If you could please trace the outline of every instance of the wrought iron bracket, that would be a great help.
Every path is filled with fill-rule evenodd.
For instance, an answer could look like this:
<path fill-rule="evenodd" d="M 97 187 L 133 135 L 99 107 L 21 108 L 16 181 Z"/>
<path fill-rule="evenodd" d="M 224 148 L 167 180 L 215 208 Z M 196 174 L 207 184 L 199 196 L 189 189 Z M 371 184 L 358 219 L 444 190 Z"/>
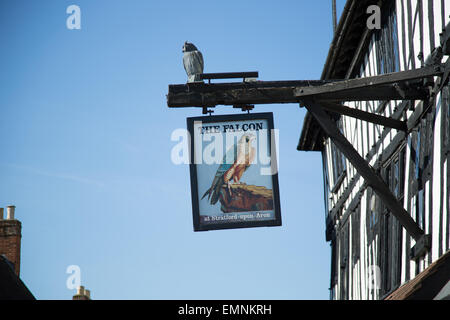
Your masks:
<path fill-rule="evenodd" d="M 250 72 L 238 72 L 216 73 L 204 73 L 200 74 L 200 79 L 203 80 L 208 80 L 208 84 L 210 84 L 212 79 L 233 79 L 242 78 L 243 82 L 250 81 L 254 79 L 258 78 L 259 74 L 257 71 L 252 71 Z"/>
<path fill-rule="evenodd" d="M 207 108 L 214 108 L 214 106 L 210 107 L 206 106 L 202 108 L 202 114 L 209 114 L 211 116 L 212 113 L 214 113 L 214 110 L 210 109 Z"/>
<path fill-rule="evenodd" d="M 247 110 L 247 113 L 251 113 L 249 112 L 255 108 L 255 106 L 253 105 L 234 105 L 233 108 L 236 108 L 241 109 L 242 112 L 246 112 Z"/>
<path fill-rule="evenodd" d="M 411 249 L 410 255 L 410 259 L 416 261 L 425 255 L 431 248 L 431 236 L 428 234 L 420 237 L 418 241 L 416 243 Z"/>

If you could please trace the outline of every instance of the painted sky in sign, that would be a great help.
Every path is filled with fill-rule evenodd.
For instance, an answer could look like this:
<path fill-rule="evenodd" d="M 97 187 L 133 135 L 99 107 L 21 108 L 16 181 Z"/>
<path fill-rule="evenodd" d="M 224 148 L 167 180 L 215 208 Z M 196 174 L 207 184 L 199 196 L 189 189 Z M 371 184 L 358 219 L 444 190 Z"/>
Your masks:
<path fill-rule="evenodd" d="M 268 127 L 267 120 L 247 120 L 249 121 L 223 122 L 213 123 L 221 127 L 239 124 L 241 128 L 245 125 L 256 124 L 254 123 L 262 124 L 262 128 L 266 139 L 261 139 L 261 132 L 251 130 L 225 134 L 221 128 L 221 133 L 214 135 L 221 138 L 222 150 L 220 155 L 226 155 L 227 145 L 233 145 L 232 140 L 237 143 L 244 134 L 253 134 L 257 140 L 252 142 L 252 147 L 255 148 L 256 154 L 254 161 L 243 174 L 240 182 L 250 185 L 263 186 L 272 190 L 272 176 L 263 173 L 270 169 L 270 163 L 262 163 L 265 161 L 270 160 L 270 156 L 269 152 L 261 153 L 270 149 L 270 140 L 268 140 Z M 216 203 L 215 205 L 211 205 L 207 196 L 201 199 L 207 189 L 209 189 L 218 169 L 220 165 L 203 163 L 197 165 L 197 181 L 199 189 L 199 210 L 201 215 L 208 215 L 212 216 L 221 215 L 220 202 Z M 212 141 L 207 141 L 208 137 L 204 135 L 213 136 L 206 133 L 197 137 L 204 140 L 201 146 L 203 151 L 202 154 L 205 155 L 205 149 L 214 144 L 215 138 L 212 138 Z M 261 146 L 264 142 L 266 146 Z M 261 159 L 260 155 L 264 156 Z M 264 172 L 263 168 L 267 169 Z M 211 125 L 209 122 L 207 125 Z M 194 124 L 194 130 L 196 129 Z"/>

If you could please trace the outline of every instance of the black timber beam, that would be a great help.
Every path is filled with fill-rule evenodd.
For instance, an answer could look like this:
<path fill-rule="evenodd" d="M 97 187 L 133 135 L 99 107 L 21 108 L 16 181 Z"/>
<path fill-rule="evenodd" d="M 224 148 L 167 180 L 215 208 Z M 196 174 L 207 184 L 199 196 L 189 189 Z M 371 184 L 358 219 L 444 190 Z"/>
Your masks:
<path fill-rule="evenodd" d="M 321 94 L 345 94 L 348 92 L 352 92 L 356 89 L 368 90 L 370 91 L 379 86 L 392 85 L 401 95 L 405 95 L 405 97 L 400 99 L 406 99 L 407 88 L 405 87 L 407 82 L 409 82 L 420 79 L 443 75 L 445 71 L 445 65 L 441 64 L 437 64 L 416 69 L 368 77 L 344 80 L 339 82 L 325 84 L 318 87 L 300 87 L 295 89 L 295 95 L 300 98 L 303 97 L 317 96 L 317 100 Z M 384 99 L 387 100 L 396 100 L 394 99 Z"/>
<path fill-rule="evenodd" d="M 206 84 L 201 82 L 178 85 L 169 85 L 169 92 L 167 96 L 167 104 L 170 108 L 193 107 L 210 107 L 220 105 L 240 105 L 298 103 L 303 96 L 297 94 L 298 90 L 308 90 L 319 89 L 320 93 L 311 93 L 311 96 L 319 100 L 324 100 L 337 102 L 344 101 L 401 100 L 425 100 L 429 95 L 429 91 L 421 87 L 421 85 L 406 85 L 401 88 L 395 84 L 381 85 L 364 88 L 348 89 L 340 91 L 333 90 L 335 84 L 342 82 L 344 80 L 332 81 L 306 80 L 304 81 L 263 81 L 228 83 L 222 83 Z M 331 93 L 324 90 L 320 90 L 324 87 L 331 88 Z"/>
<path fill-rule="evenodd" d="M 348 107 L 344 105 L 324 101 L 320 101 L 319 104 L 325 109 L 332 112 L 348 116 L 383 126 L 400 130 L 407 131 L 407 126 L 406 121 L 402 121 L 378 115 L 373 113 L 367 112 L 353 108 Z"/>
<path fill-rule="evenodd" d="M 426 100 L 429 96 L 429 91 L 423 88 L 422 84 L 400 86 L 396 83 L 394 84 L 382 85 L 362 87 L 361 88 L 349 89 L 338 91 L 332 90 L 329 92 L 325 91 L 316 93 L 311 92 L 306 94 L 306 91 L 303 93 L 297 93 L 303 90 L 311 90 L 313 88 L 296 88 L 294 94 L 297 99 L 308 97 L 324 101 L 336 102 L 349 101 L 378 101 L 401 100 Z"/>
<path fill-rule="evenodd" d="M 299 86 L 319 86 L 333 81 L 310 80 L 302 80 L 300 81 L 263 81 L 207 84 L 201 82 L 177 85 L 169 85 L 169 91 L 167 97 L 167 103 L 169 108 L 192 107 L 207 107 L 219 105 L 234 105 L 286 103 L 297 103 L 298 99 L 294 97 L 293 90 Z"/>
<path fill-rule="evenodd" d="M 424 232 L 412 218 L 399 202 L 397 198 L 392 193 L 389 188 L 374 170 L 359 154 L 352 145 L 343 135 L 329 116 L 323 109 L 320 104 L 311 99 L 306 99 L 301 103 L 304 105 L 335 144 L 359 173 L 378 195 L 383 202 L 393 215 L 397 218 L 400 223 L 417 242 L 424 236 Z"/>
<path fill-rule="evenodd" d="M 284 81 L 260 81 L 229 83 L 221 83 L 207 84 L 200 82 L 176 85 L 169 85 L 167 100 L 168 107 L 174 108 L 185 107 L 210 107 L 218 105 L 243 105 L 266 104 L 295 103 L 304 98 L 313 98 L 317 100 L 338 102 L 349 101 L 396 100 L 423 100 L 429 97 L 430 93 L 423 80 L 435 76 L 442 76 L 446 70 L 446 66 L 442 64 L 436 64 L 416 69 L 362 78 L 330 81 L 314 80 Z M 222 77 L 227 74 L 211 74 L 215 77 Z"/>

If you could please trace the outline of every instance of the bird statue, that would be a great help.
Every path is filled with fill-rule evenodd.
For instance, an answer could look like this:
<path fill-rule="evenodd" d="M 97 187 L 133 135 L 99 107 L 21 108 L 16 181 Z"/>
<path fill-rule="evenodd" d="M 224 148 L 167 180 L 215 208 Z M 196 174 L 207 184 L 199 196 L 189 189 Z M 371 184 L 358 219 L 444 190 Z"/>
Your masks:
<path fill-rule="evenodd" d="M 195 45 L 186 41 L 182 47 L 183 57 L 183 64 L 185 69 L 188 76 L 188 83 L 199 81 L 201 80 L 199 75 L 203 73 L 204 67 L 204 62 L 202 54 L 196 47 Z"/>
<path fill-rule="evenodd" d="M 223 185 L 227 185 L 228 190 L 231 194 L 230 184 L 232 179 L 234 183 L 240 183 L 240 180 L 243 174 L 254 160 L 256 154 L 255 149 L 251 144 L 257 138 L 251 134 L 244 134 L 235 145 L 229 148 L 223 160 L 216 173 L 211 186 L 205 193 L 201 199 L 205 198 L 207 194 L 211 205 L 215 205 L 219 199 L 220 195 L 220 191 Z M 231 163 L 230 159 L 233 159 L 233 163 Z"/>

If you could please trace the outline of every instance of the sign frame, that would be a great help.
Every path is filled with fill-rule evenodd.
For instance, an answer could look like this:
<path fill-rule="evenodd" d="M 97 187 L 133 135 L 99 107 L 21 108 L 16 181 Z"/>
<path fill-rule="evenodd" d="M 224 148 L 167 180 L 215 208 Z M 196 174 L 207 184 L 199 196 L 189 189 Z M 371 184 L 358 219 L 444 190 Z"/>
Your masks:
<path fill-rule="evenodd" d="M 278 168 L 278 164 L 276 150 L 275 139 L 271 139 L 271 133 L 274 128 L 273 113 L 268 112 L 264 113 L 259 113 L 237 114 L 209 116 L 187 117 L 187 125 L 189 136 L 188 140 L 191 194 L 193 225 L 195 232 L 202 231 L 229 229 L 235 229 L 261 227 L 267 227 L 282 226 L 278 176 L 278 170 L 271 175 L 273 208 L 274 214 L 274 219 L 262 221 L 260 220 L 252 221 L 226 222 L 203 224 L 200 221 L 200 213 L 197 164 L 194 161 L 195 152 L 194 127 L 194 122 L 200 121 L 204 124 L 211 124 L 223 122 L 244 121 L 263 120 L 267 121 L 267 127 L 269 146 L 269 155 L 274 147 L 275 151 L 271 156 L 271 163 L 275 162 L 275 167 Z"/>

